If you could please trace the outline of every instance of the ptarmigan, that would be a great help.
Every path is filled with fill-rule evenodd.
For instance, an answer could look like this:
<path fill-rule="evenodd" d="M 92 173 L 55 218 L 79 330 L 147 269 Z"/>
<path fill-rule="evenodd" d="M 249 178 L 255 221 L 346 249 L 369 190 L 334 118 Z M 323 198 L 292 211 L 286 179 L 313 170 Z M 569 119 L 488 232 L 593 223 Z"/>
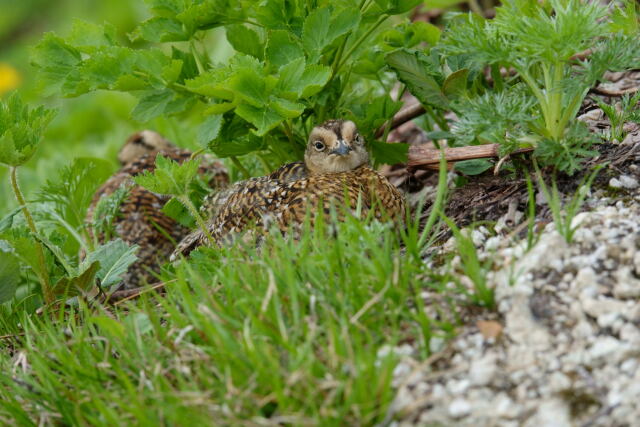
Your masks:
<path fill-rule="evenodd" d="M 153 281 L 153 274 L 159 271 L 162 264 L 168 260 L 177 243 L 191 231 L 164 214 L 161 210 L 170 197 L 157 194 L 134 184 L 131 178 L 145 171 L 154 171 L 156 155 L 160 154 L 175 161 L 182 162 L 189 159 L 192 155 L 190 151 L 178 148 L 154 131 L 144 130 L 133 135 L 128 139 L 118 154 L 118 160 L 123 166 L 99 188 L 93 198 L 87 213 L 86 220 L 88 224 L 93 224 L 95 208 L 101 198 L 112 194 L 123 185 L 128 189 L 128 194 L 120 206 L 119 214 L 114 221 L 116 236 L 131 245 L 135 244 L 139 246 L 137 261 L 131 265 L 123 277 L 124 289 L 130 289 Z M 226 170 L 221 163 L 205 159 L 200 166 L 199 174 L 206 174 L 209 179 L 209 185 L 215 188 L 222 188 L 228 184 L 228 176 Z M 103 242 L 105 237 L 99 234 L 98 241 Z"/>
<path fill-rule="evenodd" d="M 404 220 L 405 208 L 403 195 L 383 176 L 369 166 L 369 156 L 364 141 L 353 122 L 340 120 L 330 120 L 312 129 L 306 150 L 304 163 L 295 163 L 286 165 L 269 175 L 240 182 L 219 193 L 209 201 L 209 211 L 213 214 L 208 223 L 208 229 L 216 244 L 220 245 L 232 241 L 236 235 L 250 228 L 261 233 L 274 224 L 283 232 L 301 225 L 309 211 L 312 224 L 319 212 L 329 215 L 331 203 L 337 207 L 338 219 L 343 218 L 345 209 L 339 208 L 348 205 L 353 213 L 360 202 L 360 214 L 365 217 L 371 209 L 377 218 L 394 220 L 400 222 Z M 200 230 L 196 230 L 180 242 L 171 259 L 176 259 L 180 254 L 185 255 L 199 246 L 208 244 L 207 236 Z"/>

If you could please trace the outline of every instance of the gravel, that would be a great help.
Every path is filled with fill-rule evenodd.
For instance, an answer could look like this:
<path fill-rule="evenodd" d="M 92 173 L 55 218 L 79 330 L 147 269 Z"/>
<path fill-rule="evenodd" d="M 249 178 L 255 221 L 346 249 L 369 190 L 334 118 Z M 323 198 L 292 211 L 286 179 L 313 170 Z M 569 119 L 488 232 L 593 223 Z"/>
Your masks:
<path fill-rule="evenodd" d="M 389 425 L 530 426 L 638 426 L 640 408 L 640 193 L 635 169 L 630 174 L 611 179 L 610 186 L 616 189 L 618 201 L 607 198 L 593 198 L 586 203 L 594 210 L 578 214 L 572 221 L 577 227 L 572 243 L 568 244 L 551 223 L 544 228 L 536 245 L 528 250 L 526 241 L 513 242 L 506 232 L 493 236 L 483 227 L 470 233 L 481 259 L 491 259 L 495 263 L 487 276 L 488 284 L 494 289 L 497 307 L 495 312 L 485 311 L 459 329 L 458 335 L 450 342 L 431 343 L 431 348 L 442 352 L 426 361 L 414 359 L 418 353 L 405 346 L 396 353 L 403 358 L 395 371 L 393 384 L 398 392 L 386 420 Z M 449 251 L 456 244 L 449 242 L 443 246 Z M 431 304 L 431 294 L 424 297 L 427 305 Z"/>

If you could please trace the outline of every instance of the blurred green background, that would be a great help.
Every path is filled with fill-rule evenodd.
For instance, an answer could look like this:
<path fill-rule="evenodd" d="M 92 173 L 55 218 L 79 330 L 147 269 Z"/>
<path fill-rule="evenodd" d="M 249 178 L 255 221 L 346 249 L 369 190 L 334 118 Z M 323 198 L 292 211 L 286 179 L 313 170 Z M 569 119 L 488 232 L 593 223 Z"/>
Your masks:
<path fill-rule="evenodd" d="M 88 0 L 0 0 L 0 98 L 6 99 L 13 90 L 17 90 L 24 100 L 34 105 L 42 104 L 58 109 L 58 114 L 48 129 L 38 152 L 19 172 L 21 186 L 28 200 L 37 196 L 37 189 L 48 180 L 56 180 L 58 169 L 68 164 L 76 157 L 97 157 L 109 160 L 113 166 L 113 170 L 117 169 L 116 153 L 130 133 L 147 128 L 157 130 L 181 147 L 195 148 L 195 125 L 190 117 L 160 118 L 147 123 L 137 123 L 130 118 L 130 113 L 136 102 L 129 94 L 99 91 L 75 98 L 63 99 L 57 96 L 43 97 L 36 69 L 30 65 L 30 50 L 41 38 L 43 33 L 52 31 L 65 36 L 76 18 L 99 24 L 109 22 L 118 29 L 121 41 L 127 42 L 127 33 L 131 32 L 139 22 L 147 18 L 149 14 L 143 1 L 117 0 L 102 1 Z M 0 165 L 0 218 L 17 205 L 9 188 L 6 167 Z M 231 52 L 223 34 L 214 32 L 210 52 L 221 59 Z"/>

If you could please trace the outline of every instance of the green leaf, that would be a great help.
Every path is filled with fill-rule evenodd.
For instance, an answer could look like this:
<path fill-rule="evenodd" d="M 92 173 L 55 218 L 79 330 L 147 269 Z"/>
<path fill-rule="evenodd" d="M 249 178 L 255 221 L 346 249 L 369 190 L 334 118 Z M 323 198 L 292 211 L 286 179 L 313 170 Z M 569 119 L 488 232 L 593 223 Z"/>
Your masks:
<path fill-rule="evenodd" d="M 208 143 L 217 138 L 221 128 L 223 116 L 221 115 L 212 115 L 206 117 L 199 129 L 197 138 L 200 145 L 206 147 Z"/>
<path fill-rule="evenodd" d="M 442 87 L 442 92 L 450 99 L 455 99 L 462 96 L 466 93 L 467 79 L 469 71 L 468 69 L 460 69 L 450 74 L 445 80 Z"/>
<path fill-rule="evenodd" d="M 133 41 L 141 39 L 153 42 L 165 42 L 184 41 L 189 40 L 189 34 L 185 32 L 182 23 L 176 19 L 164 17 L 154 17 L 141 23 L 129 36 Z"/>
<path fill-rule="evenodd" d="M 123 274 L 127 271 L 128 267 L 137 260 L 136 253 L 138 249 L 138 245 L 129 246 L 120 239 L 115 239 L 99 247 L 94 251 L 89 254 L 83 264 L 88 265 L 99 261 L 100 267 L 96 277 L 101 280 L 101 286 L 106 288 L 111 286 L 120 282 Z"/>
<path fill-rule="evenodd" d="M 185 81 L 185 85 L 191 92 L 210 97 L 220 98 L 230 100 L 234 100 L 234 92 L 229 89 L 230 70 L 223 68 L 214 68 L 194 78 Z"/>
<path fill-rule="evenodd" d="M 262 60 L 264 56 L 264 47 L 258 34 L 254 30 L 242 25 L 234 25 L 226 27 L 226 38 L 235 50 L 257 58 Z"/>
<path fill-rule="evenodd" d="M 244 101 L 255 107 L 260 107 L 266 104 L 269 96 L 267 86 L 266 79 L 258 74 L 254 69 L 241 69 L 236 75 L 231 82 L 231 86 L 236 94 Z"/>
<path fill-rule="evenodd" d="M 467 175 L 473 176 L 474 175 L 478 175 L 493 167 L 493 163 L 489 160 L 485 159 L 473 159 L 469 160 L 460 161 L 455 163 L 455 170 Z"/>
<path fill-rule="evenodd" d="M 307 17 L 304 22 L 302 36 L 302 44 L 308 56 L 309 62 L 313 63 L 317 62 L 326 47 L 339 37 L 355 29 L 359 24 L 361 16 L 359 11 L 355 8 L 350 8 L 335 10 L 331 12 L 330 8 L 324 7 L 312 11 Z"/>
<path fill-rule="evenodd" d="M 305 66 L 305 62 L 304 58 L 299 58 L 280 68 L 278 83 L 275 89 L 284 95 L 282 96 L 291 95 L 295 98 L 306 98 L 319 92 L 329 80 L 331 73 L 330 68 L 322 65 L 315 65 Z"/>
<path fill-rule="evenodd" d="M 42 107 L 31 109 L 23 103 L 15 93 L 6 101 L 0 101 L 0 162 L 10 166 L 20 166 L 30 159 L 36 150 L 45 129 L 55 114 L 53 110 L 49 110 Z"/>
<path fill-rule="evenodd" d="M 302 104 L 294 102 L 284 99 L 276 97 L 272 97 L 270 101 L 270 105 L 279 115 L 289 119 L 295 118 L 299 116 L 303 113 L 305 106 Z"/>
<path fill-rule="evenodd" d="M 86 212 L 97 188 L 114 172 L 111 163 L 103 159 L 91 158 L 77 158 L 68 166 L 63 167 L 58 173 L 57 179 L 48 180 L 39 192 L 37 201 L 51 202 L 60 216 L 64 218 L 68 223 L 77 228 L 83 225 Z"/>
<path fill-rule="evenodd" d="M 408 158 L 408 151 L 409 145 L 404 143 L 387 143 L 373 140 L 369 145 L 374 162 L 376 165 L 385 164 L 406 163 Z"/>
<path fill-rule="evenodd" d="M 145 171 L 144 173 L 133 177 L 134 182 L 155 193 L 178 196 L 187 194 L 189 185 L 197 174 L 200 163 L 199 159 L 193 159 L 185 161 L 181 164 L 159 154 L 156 158 L 156 167 L 154 172 Z"/>
<path fill-rule="evenodd" d="M 108 24 L 103 26 L 76 19 L 74 18 L 71 32 L 65 41 L 81 52 L 86 53 L 90 53 L 96 51 L 99 47 L 108 46 L 114 46 L 116 43 L 116 31 L 114 27 Z"/>
<path fill-rule="evenodd" d="M 0 240 L 0 304 L 11 300 L 15 294 L 17 287 L 20 282 L 20 267 L 18 259 L 15 256 L 6 241 Z"/>
<path fill-rule="evenodd" d="M 96 274 L 100 268 L 100 261 L 96 261 L 92 263 L 79 274 L 72 277 L 65 276 L 56 282 L 52 289 L 54 294 L 60 296 L 72 297 L 84 293 L 89 292 L 95 283 Z"/>
<path fill-rule="evenodd" d="M 385 59 L 387 63 L 396 73 L 399 80 L 406 84 L 409 90 L 421 103 L 443 109 L 449 109 L 449 100 L 442 91 L 436 79 L 428 73 L 429 64 L 422 59 L 417 52 L 412 52 L 405 50 L 398 50 L 387 55 Z"/>
<path fill-rule="evenodd" d="M 235 109 L 236 114 L 256 127 L 255 133 L 259 136 L 263 136 L 272 129 L 285 120 L 285 117 L 284 117 L 268 107 L 261 108 L 246 104 L 242 104 Z"/>
<path fill-rule="evenodd" d="M 281 30 L 276 30 L 271 32 L 270 32 L 266 49 L 266 60 L 272 65 L 276 67 L 280 67 L 290 63 L 304 56 L 304 52 L 300 44 L 289 32 Z"/>
<path fill-rule="evenodd" d="M 374 0 L 385 12 L 385 13 L 394 15 L 404 13 L 412 9 L 423 2 L 423 0 Z"/>

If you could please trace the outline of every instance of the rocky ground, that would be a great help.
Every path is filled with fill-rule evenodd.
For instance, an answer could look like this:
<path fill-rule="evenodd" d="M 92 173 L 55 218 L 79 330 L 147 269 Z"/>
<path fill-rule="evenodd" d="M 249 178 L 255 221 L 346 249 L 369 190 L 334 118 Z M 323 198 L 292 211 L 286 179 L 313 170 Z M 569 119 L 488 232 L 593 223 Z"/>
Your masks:
<path fill-rule="evenodd" d="M 383 348 L 380 352 L 396 351 L 403 361 L 397 366 L 393 383 L 397 393 L 384 425 L 563 426 L 638 426 L 640 414 L 640 126 L 629 123 L 624 142 L 609 144 L 593 162 L 606 164 L 584 205 L 584 210 L 573 219 L 576 231 L 570 244 L 557 231 L 543 196 L 537 193 L 537 220 L 540 227 L 537 243 L 528 249 L 525 228 L 516 226 L 525 220 L 526 186 L 517 179 L 504 183 L 504 177 L 480 177 L 473 186 L 450 196 L 449 210 L 459 198 L 461 209 L 477 201 L 473 215 L 465 214 L 455 219 L 462 225 L 486 218 L 496 224 L 489 230 L 483 226 L 467 230 L 475 243 L 480 259 L 492 263 L 486 282 L 495 291 L 496 309 L 471 313 L 453 341 L 432 341 L 433 357 L 418 361 L 416 352 L 409 343 L 394 349 Z M 607 129 L 609 123 L 598 108 L 585 112 L 581 118 L 595 131 Z M 425 292 L 425 302 L 434 316 L 442 316 L 441 301 L 436 293 Z M 580 179 L 568 180 L 563 184 L 560 177 L 559 186 L 570 197 Z M 435 268 L 462 271 L 459 258 Z M 452 237 L 441 249 L 446 253 L 456 246 Z M 472 285 L 463 275 L 460 282 Z"/>

